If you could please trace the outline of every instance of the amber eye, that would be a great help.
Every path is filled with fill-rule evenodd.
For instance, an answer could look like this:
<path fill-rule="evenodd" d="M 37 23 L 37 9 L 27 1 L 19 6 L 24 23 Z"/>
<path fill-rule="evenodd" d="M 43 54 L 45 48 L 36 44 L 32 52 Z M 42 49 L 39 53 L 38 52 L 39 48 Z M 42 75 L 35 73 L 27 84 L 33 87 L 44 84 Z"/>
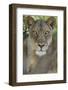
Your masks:
<path fill-rule="evenodd" d="M 49 31 L 47 31 L 46 30 L 45 35 L 48 35 Z"/>
<path fill-rule="evenodd" d="M 36 35 L 37 35 L 37 32 L 35 31 L 32 32 Z"/>

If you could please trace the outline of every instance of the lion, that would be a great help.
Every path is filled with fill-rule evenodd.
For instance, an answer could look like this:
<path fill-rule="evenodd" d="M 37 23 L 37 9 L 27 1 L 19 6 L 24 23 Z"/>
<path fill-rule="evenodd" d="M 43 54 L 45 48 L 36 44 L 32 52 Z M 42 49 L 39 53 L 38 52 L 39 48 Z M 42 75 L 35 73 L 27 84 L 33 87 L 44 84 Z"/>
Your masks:
<path fill-rule="evenodd" d="M 23 54 L 24 52 L 23 57 L 24 57 L 23 60 L 23 66 L 24 64 L 23 70 L 24 74 L 32 74 L 47 73 L 53 73 L 57 72 L 57 52 L 56 48 L 57 50 L 57 46 L 56 41 L 58 40 L 53 40 L 53 33 L 56 21 L 54 17 L 49 17 L 46 21 L 44 20 L 34 20 L 34 18 L 30 16 L 27 16 L 27 21 L 29 29 L 29 33 L 28 37 L 24 40 L 23 45 Z"/>

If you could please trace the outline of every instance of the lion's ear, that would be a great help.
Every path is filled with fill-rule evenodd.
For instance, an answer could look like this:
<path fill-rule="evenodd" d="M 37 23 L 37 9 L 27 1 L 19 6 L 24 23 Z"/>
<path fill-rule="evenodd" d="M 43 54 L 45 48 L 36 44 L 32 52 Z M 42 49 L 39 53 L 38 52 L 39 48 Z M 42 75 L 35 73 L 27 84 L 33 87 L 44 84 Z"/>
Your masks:
<path fill-rule="evenodd" d="M 48 21 L 46 21 L 49 26 L 53 28 L 52 29 L 55 27 L 56 19 L 53 17 L 51 17 L 46 20 Z"/>
<path fill-rule="evenodd" d="M 31 16 L 27 16 L 27 23 L 30 27 L 33 23 L 34 25 L 34 20 Z"/>

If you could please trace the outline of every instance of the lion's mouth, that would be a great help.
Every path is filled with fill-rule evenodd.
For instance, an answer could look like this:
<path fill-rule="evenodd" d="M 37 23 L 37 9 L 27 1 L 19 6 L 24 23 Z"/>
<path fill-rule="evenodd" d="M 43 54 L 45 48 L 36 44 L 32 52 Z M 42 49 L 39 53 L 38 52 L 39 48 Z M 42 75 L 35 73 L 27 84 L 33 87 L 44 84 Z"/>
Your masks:
<path fill-rule="evenodd" d="M 45 55 L 46 53 L 46 51 L 42 50 L 38 50 L 37 52 L 36 50 L 36 55 L 41 56 Z"/>
<path fill-rule="evenodd" d="M 35 50 L 36 55 L 41 56 L 45 55 L 47 51 L 48 47 L 49 46 L 45 46 L 42 48 L 38 47 L 36 51 Z"/>

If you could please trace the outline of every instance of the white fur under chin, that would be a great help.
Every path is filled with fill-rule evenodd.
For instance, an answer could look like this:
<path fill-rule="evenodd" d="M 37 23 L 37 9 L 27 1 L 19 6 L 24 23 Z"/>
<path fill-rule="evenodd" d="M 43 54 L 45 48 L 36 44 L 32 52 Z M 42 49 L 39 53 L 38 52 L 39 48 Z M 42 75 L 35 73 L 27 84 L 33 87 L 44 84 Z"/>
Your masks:
<path fill-rule="evenodd" d="M 45 55 L 47 53 L 44 51 L 36 51 L 36 55 L 41 56 Z"/>

